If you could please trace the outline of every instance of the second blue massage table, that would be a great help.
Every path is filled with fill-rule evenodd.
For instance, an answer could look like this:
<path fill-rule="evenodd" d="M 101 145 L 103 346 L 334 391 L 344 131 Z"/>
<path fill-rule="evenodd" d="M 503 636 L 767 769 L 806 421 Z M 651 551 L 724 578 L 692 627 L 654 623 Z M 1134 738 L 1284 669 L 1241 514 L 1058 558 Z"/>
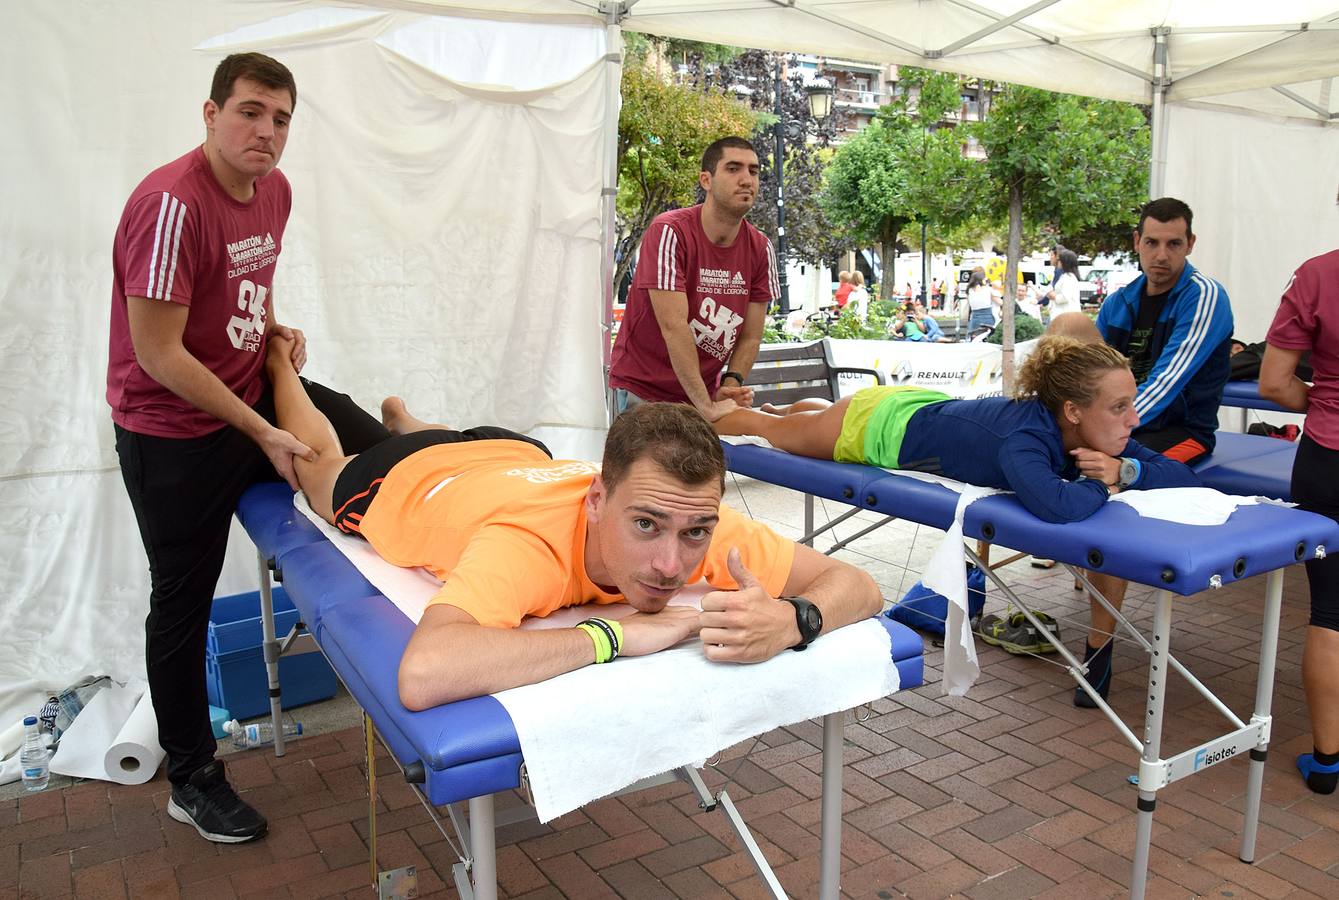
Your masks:
<path fill-rule="evenodd" d="M 516 731 L 503 705 L 490 695 L 410 713 L 399 703 L 398 664 L 414 626 L 293 504 L 293 492 L 283 483 L 254 486 L 243 496 L 236 515 L 257 548 L 260 564 L 264 643 L 277 754 L 283 755 L 278 657 L 303 645 L 302 625 L 324 655 L 363 710 L 368 752 L 371 879 L 377 881 L 373 733 L 378 733 L 448 839 L 435 808 L 444 806 L 460 840 L 454 878 L 462 897 L 491 898 L 497 896 L 494 794 L 525 786 L 524 761 Z M 839 893 L 842 732 L 840 712 L 824 716 L 822 826 L 821 897 L 835 899 Z M 713 796 L 694 769 L 679 773 L 693 785 L 704 809 L 722 808 L 744 843 L 771 895 L 782 896 L 781 888 L 726 792 Z M 923 641 L 914 631 L 880 617 L 889 633 L 902 688 L 916 687 L 923 681 Z M 282 582 L 302 621 L 286 637 L 274 634 L 270 577 Z M 456 809 L 461 802 L 468 805 L 468 822 Z"/>
<path fill-rule="evenodd" d="M 1265 762 L 1271 724 L 1271 703 L 1284 569 L 1339 546 L 1339 525 L 1328 518 L 1276 505 L 1241 506 L 1220 526 L 1187 525 L 1143 517 L 1126 504 L 1111 502 L 1087 520 L 1063 524 L 1047 523 L 1030 514 L 1013 495 L 994 495 L 970 504 L 964 514 L 963 535 L 1064 563 L 1096 595 L 1082 570 L 1099 571 L 1155 588 L 1154 627 L 1147 639 L 1113 608 L 1120 628 L 1129 632 L 1149 655 L 1149 691 L 1142 739 L 1103 700 L 1089 693 L 1141 757 L 1131 897 L 1144 896 L 1156 793 L 1164 786 L 1238 755 L 1250 755 L 1241 860 L 1253 861 Z M 939 484 L 869 466 L 805 458 L 758 445 L 724 443 L 728 468 L 734 473 L 797 490 L 805 495 L 805 542 L 809 542 L 864 509 L 887 517 L 834 544 L 829 553 L 896 518 L 947 530 L 953 521 L 958 492 Z M 1267 575 L 1255 704 L 1248 720 L 1241 719 L 1171 655 L 1173 599 L 1263 574 Z M 1218 450 L 1198 468 L 1206 485 L 1231 493 L 1287 499 L 1294 444 L 1271 438 L 1220 433 Z M 1229 721 L 1229 730 L 1213 739 L 1164 759 L 1161 750 L 1167 674 L 1174 668 Z M 814 497 L 843 502 L 853 508 L 825 524 L 814 526 Z M 986 567 L 987 575 L 1043 633 L 1049 633 L 995 572 Z M 1086 686 L 1084 667 L 1057 639 L 1053 640 L 1079 685 Z"/>

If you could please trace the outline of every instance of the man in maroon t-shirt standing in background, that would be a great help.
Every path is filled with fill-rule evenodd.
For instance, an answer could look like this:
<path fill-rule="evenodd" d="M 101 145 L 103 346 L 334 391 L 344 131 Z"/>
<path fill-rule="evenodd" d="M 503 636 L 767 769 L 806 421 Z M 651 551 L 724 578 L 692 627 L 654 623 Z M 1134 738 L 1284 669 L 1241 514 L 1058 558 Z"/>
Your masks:
<path fill-rule="evenodd" d="M 740 405 L 750 406 L 753 392 L 743 386 L 759 350 L 768 304 L 780 294 L 774 251 L 768 239 L 744 218 L 757 198 L 759 163 L 754 147 L 742 137 L 726 137 L 712 143 L 703 154 L 699 183 L 706 195 L 702 205 L 666 212 L 655 218 L 642 239 L 638 263 L 625 315 L 613 349 L 609 384 L 616 389 L 616 412 L 643 401 L 689 402 L 711 422 Z"/>
<path fill-rule="evenodd" d="M 206 135 L 203 145 L 149 174 L 128 199 L 115 235 L 107 398 L 112 410 L 120 466 L 150 564 L 152 588 L 146 627 L 146 669 L 172 789 L 167 812 L 211 841 L 234 843 L 263 836 L 267 821 L 234 793 L 214 755 L 217 748 L 209 719 L 204 667 L 207 626 L 215 587 L 223 564 L 231 518 L 243 490 L 259 481 L 285 479 L 296 489 L 293 456 L 315 459 L 313 451 L 275 424 L 274 405 L 263 371 L 269 334 L 293 340 L 293 364 L 300 370 L 307 355 L 302 332 L 278 324 L 273 315 L 272 281 L 291 204 L 290 184 L 277 168 L 297 99 L 290 70 L 264 54 L 248 53 L 229 56 L 218 65 L 203 113 Z M 344 396 L 307 382 L 307 391 L 332 421 L 347 453 L 357 453 L 388 436 L 387 430 Z"/>

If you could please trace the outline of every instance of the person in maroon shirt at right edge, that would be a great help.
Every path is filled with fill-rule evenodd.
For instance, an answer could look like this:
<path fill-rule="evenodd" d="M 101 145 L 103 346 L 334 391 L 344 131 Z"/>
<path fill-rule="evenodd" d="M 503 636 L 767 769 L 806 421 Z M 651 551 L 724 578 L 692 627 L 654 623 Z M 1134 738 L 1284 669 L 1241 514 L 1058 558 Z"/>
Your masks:
<path fill-rule="evenodd" d="M 1291 482 L 1292 499 L 1302 508 L 1339 520 L 1339 249 L 1306 261 L 1293 273 L 1267 336 L 1259 380 L 1260 396 L 1293 410 L 1306 413 L 1305 430 L 1299 441 Z M 1313 733 L 1313 752 L 1298 756 L 1297 767 L 1310 789 L 1319 794 L 1333 794 L 1339 779 L 1339 553 L 1306 562 L 1311 598 L 1311 613 L 1301 666 Z M 1310 386 L 1294 374 L 1302 355 L 1310 350 L 1314 381 Z"/>

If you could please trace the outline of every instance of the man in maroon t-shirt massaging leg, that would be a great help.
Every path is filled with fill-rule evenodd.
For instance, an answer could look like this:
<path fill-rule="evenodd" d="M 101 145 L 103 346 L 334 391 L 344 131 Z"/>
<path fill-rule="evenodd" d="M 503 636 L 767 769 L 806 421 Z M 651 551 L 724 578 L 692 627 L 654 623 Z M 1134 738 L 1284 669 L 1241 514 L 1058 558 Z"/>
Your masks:
<path fill-rule="evenodd" d="M 277 323 L 271 286 L 291 205 L 290 184 L 277 168 L 297 103 L 292 73 L 280 63 L 256 52 L 228 56 L 218 65 L 203 111 L 205 143 L 148 175 L 129 197 L 115 235 L 107 398 L 112 410 L 120 466 L 150 564 L 152 586 L 146 628 L 146 669 L 172 788 L 168 814 L 215 842 L 243 842 L 265 834 L 267 821 L 233 792 L 218 761 L 208 710 L 204 658 L 211 602 L 224 559 L 231 519 L 243 490 L 256 482 L 285 479 L 297 490 L 293 457 L 313 458 L 311 449 L 275 424 L 274 405 L 263 367 L 270 334 L 293 340 L 292 361 L 299 371 L 307 359 L 303 332 Z M 354 454 L 388 437 L 390 432 L 345 396 L 308 382 L 307 391 L 333 424 L 346 451 Z"/>

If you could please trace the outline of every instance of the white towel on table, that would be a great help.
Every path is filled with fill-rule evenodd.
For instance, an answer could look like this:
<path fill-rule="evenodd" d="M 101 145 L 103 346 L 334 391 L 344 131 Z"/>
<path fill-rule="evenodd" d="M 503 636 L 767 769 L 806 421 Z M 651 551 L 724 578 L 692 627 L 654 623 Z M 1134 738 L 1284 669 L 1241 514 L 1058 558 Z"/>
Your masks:
<path fill-rule="evenodd" d="M 635 782 L 683 766 L 695 764 L 740 741 L 789 724 L 852 708 L 895 692 L 900 687 L 888 633 L 880 622 L 870 619 L 823 635 L 802 652 L 785 652 L 756 666 L 708 662 L 697 639 L 647 657 L 621 658 L 606 666 L 589 666 L 546 681 L 495 694 L 515 722 L 539 819 L 545 822 Z"/>
<path fill-rule="evenodd" d="M 1119 492 L 1111 500 L 1129 505 L 1143 517 L 1159 519 L 1189 525 L 1211 526 L 1225 523 L 1236 508 L 1261 503 L 1289 506 L 1296 505 L 1261 497 L 1229 495 L 1208 487 L 1181 487 L 1150 490 L 1134 490 Z"/>
<path fill-rule="evenodd" d="M 897 691 L 900 683 L 887 630 L 871 619 L 821 636 L 802 652 L 785 652 L 757 666 L 708 662 L 697 638 L 651 656 L 619 659 L 608 665 L 587 667 L 538 683 L 495 694 L 509 713 L 518 735 L 539 819 L 545 822 L 642 779 L 699 762 L 738 742 L 782 726 L 862 705 Z M 315 515 L 299 493 L 294 505 L 318 526 L 370 582 L 416 623 L 441 583 L 427 571 L 403 569 L 385 561 L 362 539 L 341 533 Z M 593 613 L 590 607 L 571 607 L 541 619 L 525 618 L 521 628 L 571 627 Z M 703 582 L 683 590 L 671 603 L 697 606 L 709 588 Z M 626 603 L 598 607 L 601 617 L 621 618 L 634 612 Z"/>

